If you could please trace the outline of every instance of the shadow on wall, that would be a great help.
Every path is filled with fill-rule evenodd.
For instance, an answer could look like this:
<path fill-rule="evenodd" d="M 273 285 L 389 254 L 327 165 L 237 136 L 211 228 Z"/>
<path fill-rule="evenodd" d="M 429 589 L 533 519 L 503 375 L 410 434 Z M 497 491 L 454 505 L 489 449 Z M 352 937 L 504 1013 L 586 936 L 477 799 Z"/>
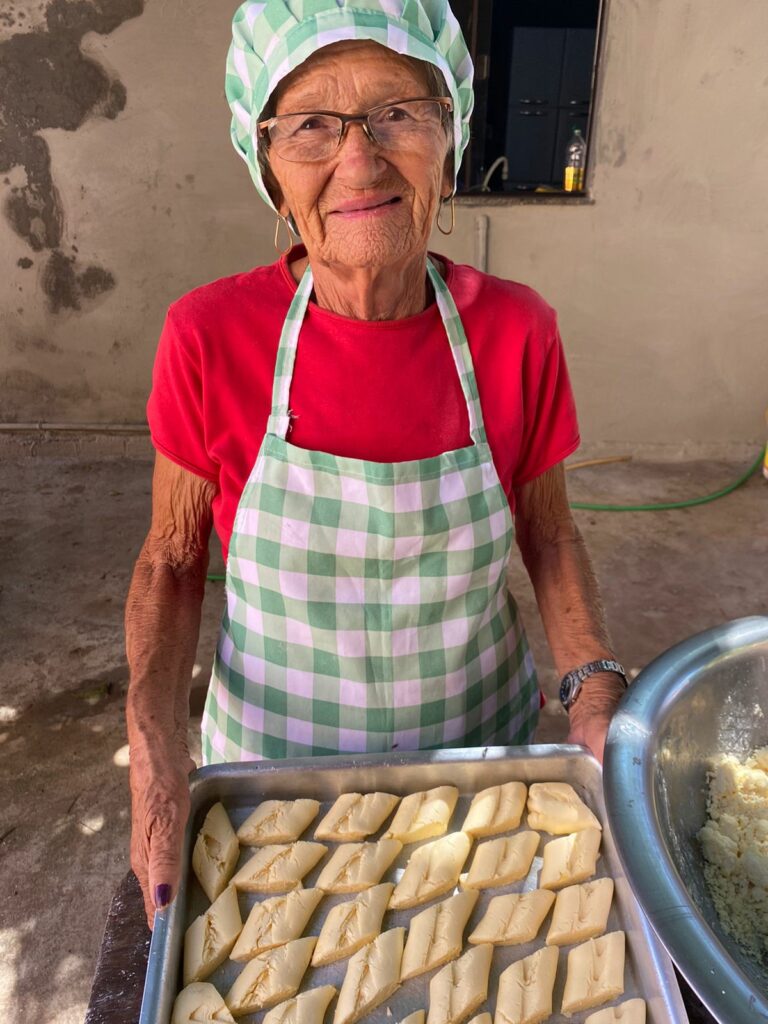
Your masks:
<path fill-rule="evenodd" d="M 126 105 L 126 91 L 120 80 L 113 78 L 95 61 L 81 52 L 80 43 L 85 33 L 109 34 L 124 22 L 143 13 L 145 0 L 49 0 L 43 26 L 24 32 L 26 18 L 20 0 L 11 0 L 2 15 L 2 28 L 18 30 L 0 44 L 0 174 L 7 175 L 16 167 L 22 167 L 27 183 L 16 187 L 5 176 L 6 196 L 2 209 L 13 230 L 23 239 L 34 253 L 48 253 L 40 280 L 51 311 L 80 310 L 82 302 L 115 288 L 115 278 L 107 268 L 83 263 L 74 244 L 66 252 L 63 243 L 65 215 L 54 178 L 49 147 L 38 132 L 51 127 L 75 132 L 90 117 L 116 118 Z M 33 259 L 24 255 L 17 262 L 24 270 L 33 266 Z"/>

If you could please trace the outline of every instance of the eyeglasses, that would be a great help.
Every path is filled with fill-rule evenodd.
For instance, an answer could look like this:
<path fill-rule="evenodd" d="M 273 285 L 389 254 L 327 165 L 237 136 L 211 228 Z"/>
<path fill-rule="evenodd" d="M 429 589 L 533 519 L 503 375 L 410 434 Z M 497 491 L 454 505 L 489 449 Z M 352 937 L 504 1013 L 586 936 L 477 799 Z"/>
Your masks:
<path fill-rule="evenodd" d="M 343 142 L 350 124 L 359 123 L 369 140 L 383 149 L 402 150 L 419 146 L 433 139 L 453 109 L 452 100 L 441 98 L 408 99 L 375 107 L 362 114 L 350 115 L 327 111 L 295 113 L 276 116 L 257 124 L 258 138 L 267 140 L 270 147 L 280 158 L 290 162 L 318 162 L 331 158 Z"/>

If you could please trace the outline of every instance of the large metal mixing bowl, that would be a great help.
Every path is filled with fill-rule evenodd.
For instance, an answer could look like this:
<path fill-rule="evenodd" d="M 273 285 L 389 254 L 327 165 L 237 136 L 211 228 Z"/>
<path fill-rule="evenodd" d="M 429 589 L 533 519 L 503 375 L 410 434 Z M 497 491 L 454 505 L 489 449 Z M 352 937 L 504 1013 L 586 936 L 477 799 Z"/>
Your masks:
<path fill-rule="evenodd" d="M 648 918 L 683 975 L 721 1024 L 757 1024 L 768 1020 L 768 969 L 746 955 L 721 926 L 704 880 L 702 852 L 696 837 L 706 818 L 707 772 L 714 758 L 723 752 L 744 756 L 757 747 L 768 745 L 768 618 L 747 618 L 707 631 L 671 649 L 646 668 L 626 693 L 609 733 L 604 770 L 605 797 L 612 832 L 631 885 Z"/>

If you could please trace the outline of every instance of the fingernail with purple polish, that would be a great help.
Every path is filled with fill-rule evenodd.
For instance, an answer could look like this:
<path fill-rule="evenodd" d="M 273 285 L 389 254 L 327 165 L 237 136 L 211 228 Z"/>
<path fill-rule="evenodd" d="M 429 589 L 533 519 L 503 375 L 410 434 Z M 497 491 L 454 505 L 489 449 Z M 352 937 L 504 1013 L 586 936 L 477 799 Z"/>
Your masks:
<path fill-rule="evenodd" d="M 171 897 L 171 887 L 167 884 L 160 884 L 155 887 L 155 904 L 158 909 L 162 909 L 170 903 Z"/>

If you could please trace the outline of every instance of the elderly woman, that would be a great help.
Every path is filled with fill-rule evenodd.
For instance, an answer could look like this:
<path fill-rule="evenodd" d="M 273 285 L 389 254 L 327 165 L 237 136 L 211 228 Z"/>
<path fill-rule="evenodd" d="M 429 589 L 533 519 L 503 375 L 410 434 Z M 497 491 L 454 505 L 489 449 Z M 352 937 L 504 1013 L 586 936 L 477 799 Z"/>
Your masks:
<path fill-rule="evenodd" d="M 227 553 L 226 606 L 202 727 L 204 762 L 531 742 L 541 702 L 534 667 L 506 575 L 515 537 L 532 580 L 571 720 L 570 738 L 601 756 L 610 716 L 626 682 L 612 656 L 589 559 L 569 512 L 562 462 L 579 444 L 574 407 L 554 314 L 537 293 L 427 252 L 433 223 L 446 220 L 469 131 L 472 66 L 457 23 L 445 0 L 247 0 L 236 15 L 227 78 L 235 145 L 247 162 L 261 196 L 302 239 L 275 263 L 200 287 L 171 306 L 159 347 L 149 414 L 156 456 L 151 527 L 135 569 L 126 615 L 131 682 L 128 703 L 133 811 L 132 863 L 144 889 L 148 917 L 172 898 L 178 878 L 181 837 L 188 810 L 188 698 L 213 524 Z"/>

